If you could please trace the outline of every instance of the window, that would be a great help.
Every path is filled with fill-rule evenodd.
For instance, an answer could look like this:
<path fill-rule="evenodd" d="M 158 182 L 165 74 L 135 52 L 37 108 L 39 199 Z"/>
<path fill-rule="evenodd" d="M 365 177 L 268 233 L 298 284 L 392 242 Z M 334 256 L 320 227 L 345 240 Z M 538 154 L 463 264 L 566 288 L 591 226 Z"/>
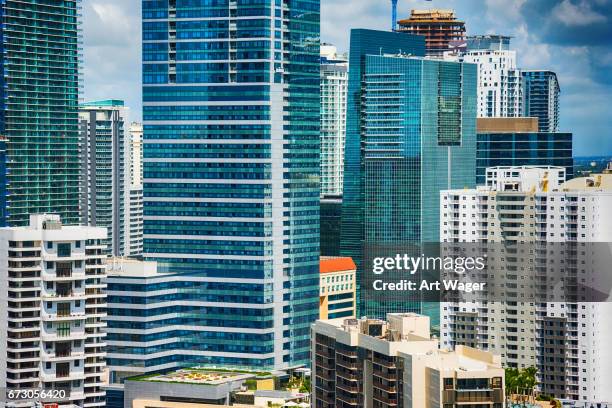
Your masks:
<path fill-rule="evenodd" d="M 81 248 L 81 241 L 76 241 L 75 244 L 75 248 Z"/>
<path fill-rule="evenodd" d="M 71 255 L 71 247 L 70 243 L 59 243 L 57 246 L 57 256 L 60 257 L 70 257 Z"/>
<path fill-rule="evenodd" d="M 452 378 L 444 378 L 444 389 L 446 390 L 450 390 L 454 389 L 454 379 Z"/>
<path fill-rule="evenodd" d="M 66 337 L 70 336 L 70 322 L 59 322 L 57 326 L 57 333 L 58 337 Z"/>
<path fill-rule="evenodd" d="M 52 249 L 53 247 L 53 242 L 49 242 L 51 241 L 47 242 L 47 249 Z"/>

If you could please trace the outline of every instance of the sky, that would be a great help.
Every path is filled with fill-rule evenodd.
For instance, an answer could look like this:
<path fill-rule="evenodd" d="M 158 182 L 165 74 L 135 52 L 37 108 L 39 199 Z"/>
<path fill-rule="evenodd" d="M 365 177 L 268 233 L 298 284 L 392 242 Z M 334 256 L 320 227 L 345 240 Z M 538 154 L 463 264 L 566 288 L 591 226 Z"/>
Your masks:
<path fill-rule="evenodd" d="M 561 87 L 560 130 L 574 133 L 574 152 L 575 156 L 596 155 L 612 155 L 612 0 L 398 0 L 398 18 L 408 17 L 412 8 L 449 8 L 455 10 L 459 18 L 465 21 L 468 35 L 485 34 L 500 34 L 512 36 L 512 48 L 517 50 L 519 68 L 552 70 L 557 73 Z M 84 60 L 84 100 L 123 99 L 131 111 L 131 120 L 141 120 L 141 59 L 140 0 L 83 0 Z M 390 0 L 321 0 L 321 41 L 334 44 L 342 51 L 348 50 L 350 28 L 390 29 Z"/>

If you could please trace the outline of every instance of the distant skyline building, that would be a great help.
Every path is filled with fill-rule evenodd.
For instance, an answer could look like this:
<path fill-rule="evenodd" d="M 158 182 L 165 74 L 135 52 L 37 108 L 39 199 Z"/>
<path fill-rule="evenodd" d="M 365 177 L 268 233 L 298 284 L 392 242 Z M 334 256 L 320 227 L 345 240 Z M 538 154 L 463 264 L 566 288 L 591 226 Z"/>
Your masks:
<path fill-rule="evenodd" d="M 341 217 L 342 211 L 342 196 L 326 196 L 321 198 L 320 203 L 320 250 L 321 256 L 340 256 Z"/>
<path fill-rule="evenodd" d="M 418 35 L 425 36 L 426 44 L 426 55 L 436 57 L 442 57 L 444 53 L 449 50 L 449 45 L 455 42 L 465 40 L 466 31 L 465 26 L 465 22 L 457 19 L 454 10 L 437 9 L 425 10 L 417 10 L 413 9 L 409 18 L 398 21 L 398 31 Z"/>
<path fill-rule="evenodd" d="M 134 122 L 130 125 L 129 132 L 129 154 L 130 160 L 129 183 L 129 227 L 127 243 L 126 255 L 133 256 L 138 256 L 142 255 L 143 249 L 143 234 L 144 228 L 143 211 L 143 186 L 142 182 L 143 178 L 143 127 L 141 123 Z"/>
<path fill-rule="evenodd" d="M 364 272 L 375 256 L 385 256 L 409 245 L 439 241 L 439 191 L 454 186 L 458 188 L 474 186 L 476 150 L 476 89 L 477 73 L 475 65 L 410 56 L 424 54 L 424 37 L 410 34 L 357 29 L 351 31 L 345 172 L 341 233 L 341 255 L 351 257 L 357 265 L 359 316 L 384 317 L 387 312 L 410 311 L 422 312 L 420 299 L 393 298 L 386 293 L 384 299 L 370 288 L 372 275 Z"/>
<path fill-rule="evenodd" d="M 346 131 L 346 111 L 348 80 L 348 61 L 345 56 L 338 56 L 336 47 L 324 43 L 321 47 L 321 156 L 321 196 L 332 195 L 342 195 L 344 163 L 344 150 Z"/>
<path fill-rule="evenodd" d="M 486 168 L 497 166 L 561 166 L 565 168 L 568 179 L 573 177 L 574 173 L 573 166 L 573 133 L 549 132 L 538 131 L 538 118 L 479 118 L 477 128 L 476 184 L 480 185 L 484 184 L 486 177 Z"/>
<path fill-rule="evenodd" d="M 78 117 L 80 41 L 79 26 L 80 6 L 78 0 L 68 0 L 53 3 L 11 0 L 5 0 L 0 6 L 2 18 L 2 60 L 3 74 L 1 79 L 0 94 L 2 101 L 0 120 L 0 134 L 7 137 L 9 166 L 8 181 L 8 221 L 11 226 L 28 226 L 30 214 L 54 212 L 61 215 L 64 224 L 77 224 L 79 220 L 79 163 L 78 144 L 79 122 Z"/>
<path fill-rule="evenodd" d="M 516 51 L 510 49 L 510 37 L 498 35 L 467 36 L 467 47 L 464 53 L 459 53 L 457 60 L 464 62 L 478 64 L 478 117 L 517 117 L 522 115 L 523 109 L 521 79 L 521 73 L 517 66 Z"/>
<path fill-rule="evenodd" d="M 81 191 L 80 195 L 82 224 L 107 228 L 109 233 L 106 244 L 112 256 L 123 256 L 128 254 L 129 230 L 129 184 L 130 170 L 128 120 L 128 109 L 121 100 L 100 100 L 80 104 L 80 144 L 81 172 Z"/>
<path fill-rule="evenodd" d="M 167 312 L 174 316 L 162 324 L 184 328 L 162 334 L 165 352 L 159 354 L 159 347 L 149 343 L 137 352 L 160 356 L 154 364 L 168 367 L 200 364 L 261 370 L 282 369 L 309 364 L 309 326 L 318 316 L 319 287 L 320 61 L 319 1 L 191 2 L 169 0 L 162 2 L 143 2 L 144 247 L 144 259 L 158 261 L 161 268 L 183 280 L 188 287 L 199 285 L 199 292 L 179 291 Z"/>
<path fill-rule="evenodd" d="M 524 112 L 524 116 L 539 118 L 539 132 L 557 132 L 559 127 L 559 103 L 560 85 L 556 73 L 551 71 L 543 70 L 522 70 L 523 82 Z"/>
<path fill-rule="evenodd" d="M 58 214 L 31 215 L 29 226 L 0 228 L 0 279 L 3 283 L 0 295 L 4 303 L 0 319 L 0 340 L 4 356 L 0 361 L 0 386 L 5 390 L 38 390 L 42 391 L 65 390 L 65 394 L 59 398 L 42 398 L 46 402 L 75 407 L 105 407 L 105 391 L 102 386 L 105 380 L 106 352 L 106 270 L 104 245 L 107 231 L 103 228 L 63 225 Z M 6 401 L 6 407 L 37 406 L 23 401 Z"/>

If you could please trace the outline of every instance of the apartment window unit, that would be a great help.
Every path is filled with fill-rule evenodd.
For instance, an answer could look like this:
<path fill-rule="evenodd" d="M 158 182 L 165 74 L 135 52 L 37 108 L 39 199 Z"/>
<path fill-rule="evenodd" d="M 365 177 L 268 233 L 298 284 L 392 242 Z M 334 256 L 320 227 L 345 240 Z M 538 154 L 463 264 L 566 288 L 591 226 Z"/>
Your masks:
<path fill-rule="evenodd" d="M 71 255 L 71 244 L 69 243 L 58 243 L 57 246 L 57 256 L 60 257 L 70 257 Z"/>

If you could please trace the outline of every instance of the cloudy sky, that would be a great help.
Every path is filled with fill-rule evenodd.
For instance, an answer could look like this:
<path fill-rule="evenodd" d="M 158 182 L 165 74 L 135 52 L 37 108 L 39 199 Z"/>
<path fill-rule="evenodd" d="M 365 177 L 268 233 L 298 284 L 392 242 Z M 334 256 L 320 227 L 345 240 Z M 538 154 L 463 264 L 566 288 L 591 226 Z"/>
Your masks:
<path fill-rule="evenodd" d="M 574 132 L 574 149 L 576 155 L 612 155 L 612 0 L 399 0 L 398 17 L 408 16 L 411 8 L 453 8 L 466 23 L 468 34 L 503 34 L 513 36 L 513 46 L 518 52 L 519 67 L 530 69 L 550 69 L 557 72 L 561 87 L 561 130 Z M 107 98 L 124 99 L 132 111 L 132 119 L 139 120 L 141 116 L 140 67 L 140 0 L 84 0 L 85 100 Z M 321 41 L 334 43 L 343 51 L 348 50 L 348 37 L 350 28 L 388 29 L 390 25 L 390 0 L 321 0 Z"/>

